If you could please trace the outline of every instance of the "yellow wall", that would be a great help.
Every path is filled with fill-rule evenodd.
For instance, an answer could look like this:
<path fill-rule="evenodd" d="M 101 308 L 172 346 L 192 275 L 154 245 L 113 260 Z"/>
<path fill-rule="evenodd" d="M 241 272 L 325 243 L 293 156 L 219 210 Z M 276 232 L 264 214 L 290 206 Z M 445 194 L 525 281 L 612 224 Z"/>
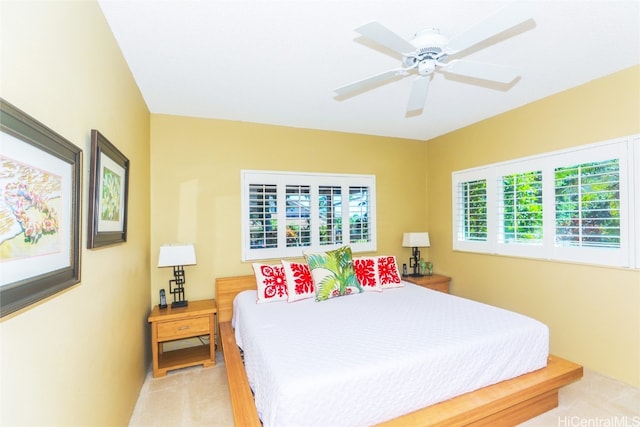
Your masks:
<path fill-rule="evenodd" d="M 194 241 L 198 252 L 198 265 L 187 268 L 187 298 L 212 298 L 214 277 L 251 273 L 250 264 L 240 262 L 240 169 L 268 169 L 376 174 L 377 180 L 378 222 L 378 253 L 396 254 L 405 263 L 410 251 L 400 247 L 402 232 L 429 229 L 433 248 L 423 254 L 434 262 L 437 271 L 452 274 L 454 293 L 526 313 L 546 322 L 551 328 L 552 351 L 635 385 L 640 385 L 639 277 L 636 271 L 451 252 L 451 171 L 482 164 L 639 132 L 638 67 L 589 84 L 425 143 L 415 141 L 288 128 L 247 123 L 150 115 L 98 7 L 95 2 L 1 2 L 0 25 L 1 53 L 0 95 L 84 149 L 82 221 L 82 282 L 69 290 L 0 321 L 0 425 L 126 425 L 145 374 L 149 359 L 147 313 L 158 300 L 158 289 L 166 287 L 171 271 L 156 268 L 158 249 L 163 242 Z M 96 250 L 86 250 L 86 238 L 90 129 L 97 128 L 131 160 L 128 243 Z"/>
<path fill-rule="evenodd" d="M 426 145 L 418 141 L 309 130 L 229 121 L 200 119 L 152 114 L 151 121 L 151 260 L 156 263 L 160 244 L 175 242 L 193 242 L 196 246 L 198 265 L 185 267 L 187 299 L 213 298 L 215 277 L 252 274 L 251 263 L 241 263 L 241 232 L 240 169 L 249 169 L 376 174 L 378 253 L 398 255 L 400 263 L 408 261 L 410 250 L 401 248 L 402 232 L 426 229 L 426 180 L 424 176 Z M 168 281 L 172 276 L 170 269 L 155 269 L 152 273 L 151 300 L 157 304 L 159 288 L 168 289 Z"/>
<path fill-rule="evenodd" d="M 149 309 L 149 112 L 96 2 L 3 1 L 0 5 L 1 73 L 0 84 L 1 96 L 83 149 L 81 283 L 62 293 L 0 321 L 0 424 L 7 426 L 122 426 L 127 424 L 146 372 L 148 356 L 147 317 Z M 127 243 L 96 250 L 86 250 L 87 209 L 90 155 L 90 130 L 97 128 L 128 157 L 131 165 L 129 194 L 128 239 Z"/>
<path fill-rule="evenodd" d="M 640 133 L 640 67 L 637 66 L 542 100 L 430 141 L 428 145 L 428 209 L 432 259 L 437 270 L 453 276 L 453 293 L 530 315 L 549 325 L 551 334 L 551 351 L 557 355 L 571 359 L 599 372 L 615 377 L 636 386 L 640 386 L 640 271 L 458 252 L 452 250 L 452 219 L 451 172 L 472 167 L 569 147 Z"/>

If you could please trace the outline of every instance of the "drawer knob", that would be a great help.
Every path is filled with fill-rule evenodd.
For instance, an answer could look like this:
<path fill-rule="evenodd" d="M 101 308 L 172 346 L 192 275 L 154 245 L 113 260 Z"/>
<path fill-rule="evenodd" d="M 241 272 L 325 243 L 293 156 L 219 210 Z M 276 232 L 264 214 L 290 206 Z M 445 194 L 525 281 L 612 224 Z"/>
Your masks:
<path fill-rule="evenodd" d="M 190 326 L 186 325 L 187 326 L 182 326 L 177 329 L 181 331 L 183 330 L 186 330 L 190 328 Z"/>

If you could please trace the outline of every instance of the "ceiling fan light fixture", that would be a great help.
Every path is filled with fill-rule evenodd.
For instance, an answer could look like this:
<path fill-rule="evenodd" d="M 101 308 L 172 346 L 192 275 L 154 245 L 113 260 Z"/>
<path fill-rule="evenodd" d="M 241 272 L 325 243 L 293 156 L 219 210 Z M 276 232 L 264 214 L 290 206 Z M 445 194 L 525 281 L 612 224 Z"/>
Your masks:
<path fill-rule="evenodd" d="M 434 60 L 430 59 L 427 59 L 420 61 L 418 65 L 418 71 L 419 75 L 424 76 L 430 75 L 431 74 L 435 71 L 437 64 L 438 63 Z"/>

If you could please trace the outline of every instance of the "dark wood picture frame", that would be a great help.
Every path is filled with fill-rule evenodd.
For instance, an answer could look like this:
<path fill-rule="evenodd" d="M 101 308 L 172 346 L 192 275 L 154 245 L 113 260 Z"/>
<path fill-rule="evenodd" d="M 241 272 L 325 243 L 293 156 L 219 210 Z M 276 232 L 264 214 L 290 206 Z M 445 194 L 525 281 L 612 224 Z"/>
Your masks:
<path fill-rule="evenodd" d="M 94 129 L 91 132 L 91 158 L 90 175 L 87 248 L 91 249 L 126 242 L 127 230 L 129 169 L 129 160 L 108 140 L 98 131 Z"/>
<path fill-rule="evenodd" d="M 1 189 L 5 196 L 11 192 L 13 201 L 7 203 L 4 217 L 14 230 L 3 237 L 2 245 L 8 245 L 2 250 L 3 262 L 3 279 L 0 285 L 0 318 L 10 314 L 51 296 L 80 282 L 80 246 L 82 150 L 55 132 L 0 97 L 0 130 L 4 145 L 0 156 L 3 163 L 3 181 Z M 62 173 L 51 171 L 49 166 Z"/>

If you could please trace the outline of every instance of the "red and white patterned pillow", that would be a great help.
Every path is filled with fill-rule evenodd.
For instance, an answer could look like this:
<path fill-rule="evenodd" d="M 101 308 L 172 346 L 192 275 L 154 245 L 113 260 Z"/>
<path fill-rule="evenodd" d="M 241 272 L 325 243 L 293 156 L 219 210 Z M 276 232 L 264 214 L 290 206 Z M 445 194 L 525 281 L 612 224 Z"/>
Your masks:
<path fill-rule="evenodd" d="M 281 301 L 287 301 L 288 297 L 287 290 L 287 283 L 285 273 L 282 264 L 272 265 L 253 263 L 253 267 L 257 285 L 258 297 L 258 303 Z"/>
<path fill-rule="evenodd" d="M 284 270 L 287 283 L 288 297 L 288 302 L 292 302 L 315 297 L 315 288 L 312 276 L 308 264 L 304 263 L 290 262 L 282 259 L 282 263 Z"/>
<path fill-rule="evenodd" d="M 378 257 L 358 257 L 353 259 L 353 264 L 356 276 L 364 291 L 382 291 L 381 283 L 379 279 L 378 268 Z"/>
<path fill-rule="evenodd" d="M 382 289 L 387 289 L 392 288 L 403 287 L 400 273 L 395 256 L 379 256 L 377 264 L 378 270 L 378 277 L 380 281 Z"/>

